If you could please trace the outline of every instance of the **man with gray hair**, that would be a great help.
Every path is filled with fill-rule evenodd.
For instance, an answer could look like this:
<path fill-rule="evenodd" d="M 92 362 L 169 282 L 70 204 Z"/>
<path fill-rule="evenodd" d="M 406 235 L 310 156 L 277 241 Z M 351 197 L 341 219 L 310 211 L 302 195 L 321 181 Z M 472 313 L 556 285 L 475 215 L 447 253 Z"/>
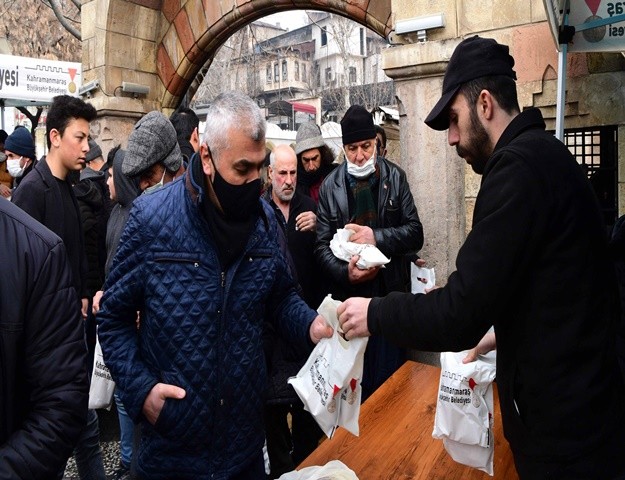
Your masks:
<path fill-rule="evenodd" d="M 136 456 L 138 476 L 151 479 L 188 479 L 211 478 L 254 480 L 265 477 L 262 449 L 265 437 L 262 418 L 263 398 L 268 383 L 263 347 L 264 324 L 266 320 L 295 347 L 308 353 L 321 338 L 331 336 L 332 328 L 298 296 L 295 284 L 278 241 L 278 227 L 273 209 L 260 199 L 260 169 L 265 159 L 265 121 L 257 105 L 244 94 L 230 93 L 217 96 L 207 113 L 206 128 L 198 156 L 193 157 L 183 178 L 167 187 L 136 199 L 107 279 L 98 319 L 100 327 L 99 336 L 105 358 L 127 412 L 141 428 L 141 440 Z M 140 311 L 140 329 L 135 327 L 136 311 Z"/>

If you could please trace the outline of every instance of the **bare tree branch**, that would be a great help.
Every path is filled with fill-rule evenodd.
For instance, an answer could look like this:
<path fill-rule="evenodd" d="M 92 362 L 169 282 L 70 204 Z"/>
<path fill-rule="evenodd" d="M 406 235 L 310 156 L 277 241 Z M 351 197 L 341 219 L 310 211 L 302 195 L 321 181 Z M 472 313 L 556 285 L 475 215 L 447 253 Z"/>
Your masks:
<path fill-rule="evenodd" d="M 15 108 L 22 113 L 30 120 L 31 124 L 31 135 L 34 135 L 35 130 L 38 126 L 39 120 L 43 110 L 43 107 L 39 106 L 36 109 L 36 114 L 33 115 L 26 107 L 21 106 Z"/>
<path fill-rule="evenodd" d="M 60 0 L 49 0 L 46 2 L 41 2 L 48 6 L 52 9 L 55 15 L 63 27 L 78 40 L 82 40 L 81 33 L 80 29 L 76 27 L 70 22 L 75 21 L 71 19 L 64 15 L 63 9 Z M 80 9 L 80 5 L 76 5 L 76 0 L 71 1 Z"/>

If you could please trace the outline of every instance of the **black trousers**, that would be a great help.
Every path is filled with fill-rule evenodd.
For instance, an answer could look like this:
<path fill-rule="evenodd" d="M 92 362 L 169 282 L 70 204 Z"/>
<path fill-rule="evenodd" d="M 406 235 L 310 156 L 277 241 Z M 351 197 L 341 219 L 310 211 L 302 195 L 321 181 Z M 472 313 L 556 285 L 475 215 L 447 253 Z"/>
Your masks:
<path fill-rule="evenodd" d="M 270 462 L 271 472 L 268 478 L 273 479 L 279 478 L 282 474 L 294 470 L 318 445 L 323 433 L 310 413 L 304 410 L 302 402 L 287 404 L 266 405 L 264 410 L 265 428 L 268 454 Z M 290 412 L 292 419 L 292 429 L 289 428 L 287 416 Z"/>

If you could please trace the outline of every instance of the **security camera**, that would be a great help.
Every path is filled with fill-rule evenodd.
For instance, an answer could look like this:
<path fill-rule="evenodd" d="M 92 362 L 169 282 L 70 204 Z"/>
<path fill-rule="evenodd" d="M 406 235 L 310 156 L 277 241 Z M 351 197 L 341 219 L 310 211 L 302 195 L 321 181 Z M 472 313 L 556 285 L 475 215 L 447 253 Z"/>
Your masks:
<path fill-rule="evenodd" d="M 122 82 L 122 91 L 127 93 L 131 93 L 137 95 L 148 95 L 150 91 L 150 87 L 145 85 L 138 84 L 129 82 Z"/>
<path fill-rule="evenodd" d="M 91 92 L 97 89 L 100 85 L 98 80 L 93 80 L 81 86 L 78 91 L 79 95 L 86 95 L 87 97 L 91 97 Z"/>
<path fill-rule="evenodd" d="M 433 15 L 418 17 L 397 21 L 395 25 L 395 32 L 398 34 L 407 34 L 407 33 L 423 31 L 430 29 L 444 27 L 445 25 L 443 13 Z"/>

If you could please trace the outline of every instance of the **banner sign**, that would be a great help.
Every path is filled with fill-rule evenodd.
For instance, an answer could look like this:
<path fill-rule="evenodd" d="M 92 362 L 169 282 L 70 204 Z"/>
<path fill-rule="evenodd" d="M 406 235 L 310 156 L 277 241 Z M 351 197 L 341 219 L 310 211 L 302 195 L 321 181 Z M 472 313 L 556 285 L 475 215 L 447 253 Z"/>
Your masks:
<path fill-rule="evenodd" d="M 82 63 L 47 60 L 8 55 L 0 55 L 0 99 L 5 100 L 5 105 L 26 105 L 51 103 L 53 96 L 66 94 L 76 96 L 82 83 Z"/>
<path fill-rule="evenodd" d="M 543 0 L 552 32 L 557 43 L 559 29 L 563 20 L 563 10 L 567 4 L 569 8 L 567 25 L 575 27 L 576 31 L 571 42 L 568 46 L 568 52 L 592 52 L 625 51 L 625 1 L 601 0 Z M 593 28 L 581 29 L 594 24 L 599 24 Z"/>

